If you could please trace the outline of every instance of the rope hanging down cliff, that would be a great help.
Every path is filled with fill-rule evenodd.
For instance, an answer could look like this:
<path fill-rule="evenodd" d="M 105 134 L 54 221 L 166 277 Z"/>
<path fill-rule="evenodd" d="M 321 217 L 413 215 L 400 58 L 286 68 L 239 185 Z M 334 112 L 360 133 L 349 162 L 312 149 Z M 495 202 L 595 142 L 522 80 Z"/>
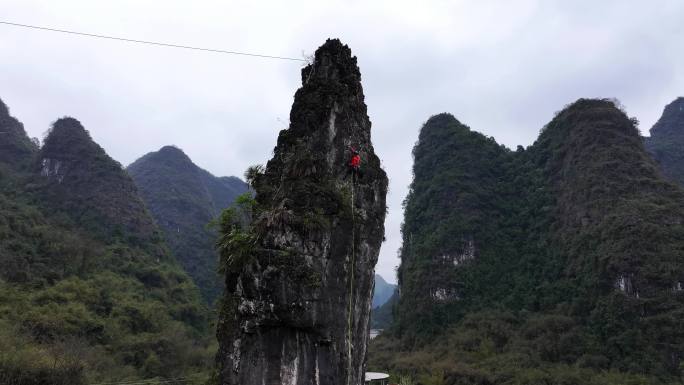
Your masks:
<path fill-rule="evenodd" d="M 353 366 L 353 338 L 352 334 L 353 328 L 354 293 L 356 254 L 355 256 L 356 243 L 355 198 L 355 188 L 356 178 L 361 176 L 361 159 L 359 151 L 355 147 L 350 147 L 351 155 L 346 176 L 351 173 L 351 198 L 350 207 L 352 219 L 352 250 L 350 262 L 349 302 L 347 326 L 348 358 L 349 373 L 348 378 L 348 385 L 352 379 L 351 370 Z"/>
<path fill-rule="evenodd" d="M 350 278 L 349 301 L 347 333 L 348 345 L 348 363 L 349 367 L 348 378 L 348 385 L 351 383 L 351 370 L 353 366 L 352 357 L 352 342 L 353 306 L 354 291 L 353 290 L 355 270 L 355 232 L 356 226 L 355 222 L 354 201 L 354 194 L 356 173 L 352 171 L 351 186 L 351 204 L 352 226 L 352 255 L 350 263 L 350 270 L 351 274 Z"/>

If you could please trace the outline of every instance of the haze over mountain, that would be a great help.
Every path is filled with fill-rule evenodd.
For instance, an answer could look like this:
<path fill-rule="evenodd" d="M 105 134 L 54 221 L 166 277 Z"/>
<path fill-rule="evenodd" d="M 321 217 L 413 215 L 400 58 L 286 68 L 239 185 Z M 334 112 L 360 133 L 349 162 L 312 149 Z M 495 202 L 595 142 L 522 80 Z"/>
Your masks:
<path fill-rule="evenodd" d="M 378 329 L 382 330 L 390 328 L 394 321 L 394 317 L 399 299 L 400 295 L 397 287 L 395 287 L 391 296 L 383 303 L 372 309 L 371 316 L 371 329 Z"/>
<path fill-rule="evenodd" d="M 423 379 L 441 369 L 445 384 L 498 384 L 534 381 L 550 383 L 622 384 L 637 380 L 646 383 L 674 382 L 679 378 L 684 350 L 684 335 L 680 330 L 684 308 L 684 190 L 665 180 L 646 150 L 633 120 L 609 101 L 580 99 L 557 114 L 532 146 L 511 151 L 487 137 L 472 131 L 449 114 L 435 115 L 426 122 L 414 151 L 414 178 L 406 204 L 399 281 L 401 292 L 393 333 L 379 337 L 371 354 L 372 366 L 423 372 Z"/>
<path fill-rule="evenodd" d="M 397 285 L 387 283 L 380 274 L 375 274 L 375 284 L 372 301 L 371 322 L 371 329 L 383 329 L 389 327 L 393 320 L 393 315 L 392 313 L 399 298 Z"/>
<path fill-rule="evenodd" d="M 374 288 L 372 304 L 372 308 L 374 309 L 381 306 L 389 300 L 395 292 L 397 285 L 387 283 L 383 277 L 378 274 L 375 274 L 375 284 Z"/>
<path fill-rule="evenodd" d="M 155 152 L 148 153 L 127 167 L 128 172 L 135 182 L 142 197 L 154 218 L 164 233 L 164 237 L 174 255 L 199 287 L 205 300 L 211 303 L 221 294 L 223 286 L 222 280 L 217 271 L 218 256 L 215 250 L 216 236 L 215 230 L 208 228 L 209 223 L 218 216 L 223 209 L 232 205 L 236 197 L 248 191 L 248 185 L 236 177 L 216 177 L 195 165 L 181 149 L 173 146 L 166 146 Z"/>
<path fill-rule="evenodd" d="M 660 165 L 663 172 L 669 179 L 684 186 L 684 97 L 680 97 L 675 100 L 666 106 L 660 118 L 650 130 L 650 137 L 646 138 L 646 147 L 655 159 Z"/>

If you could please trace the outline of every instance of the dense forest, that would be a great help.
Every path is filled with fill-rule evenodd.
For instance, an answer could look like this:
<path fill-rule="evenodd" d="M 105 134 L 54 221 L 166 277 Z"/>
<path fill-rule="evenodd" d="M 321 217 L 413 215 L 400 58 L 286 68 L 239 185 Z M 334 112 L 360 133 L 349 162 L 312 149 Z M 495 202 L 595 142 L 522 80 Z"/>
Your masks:
<path fill-rule="evenodd" d="M 370 367 L 412 375 L 422 384 L 624 384 L 677 383 L 681 376 L 684 351 L 684 295 L 682 291 L 684 272 L 684 189 L 667 181 L 647 152 L 636 125 L 613 101 L 581 99 L 559 112 L 542 130 L 534 145 L 512 151 L 475 132 L 448 114 L 435 115 L 424 124 L 414 151 L 414 178 L 405 206 L 399 280 L 401 292 L 392 329 L 377 338 L 371 346 Z"/>
<path fill-rule="evenodd" d="M 147 211 L 133 182 L 118 163 L 111 159 L 92 139 L 78 121 L 72 118 L 63 118 L 56 121 L 46 135 L 42 148 L 28 138 L 20 122 L 11 116 L 6 106 L 0 102 L 0 131 L 4 132 L 0 152 L 0 310 L 0 384 L 75 384 L 162 377 L 185 377 L 199 381 L 209 373 L 214 352 L 210 315 L 195 285 L 172 256 L 152 218 Z"/>
<path fill-rule="evenodd" d="M 171 250 L 183 268 L 192 278 L 199 288 L 205 301 L 211 305 L 223 291 L 222 279 L 218 273 L 217 263 L 218 257 L 214 246 L 217 235 L 212 227 L 208 226 L 213 219 L 218 217 L 222 210 L 232 205 L 236 198 L 247 191 L 247 184 L 236 177 L 217 177 L 195 165 L 189 157 L 178 148 L 167 145 L 158 151 L 147 154 L 128 166 L 127 170 L 133 179 L 147 207 L 164 234 L 165 239 Z"/>

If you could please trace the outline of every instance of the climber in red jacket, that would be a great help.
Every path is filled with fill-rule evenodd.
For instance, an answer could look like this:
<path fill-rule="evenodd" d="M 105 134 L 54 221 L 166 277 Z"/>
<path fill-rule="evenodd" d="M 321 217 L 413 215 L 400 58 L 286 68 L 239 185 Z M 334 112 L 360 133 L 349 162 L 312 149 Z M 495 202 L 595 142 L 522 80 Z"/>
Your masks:
<path fill-rule="evenodd" d="M 348 170 L 347 175 L 352 174 L 359 178 L 361 177 L 361 158 L 358 151 L 355 148 L 351 147 L 351 156 L 350 160 L 348 164 Z"/>

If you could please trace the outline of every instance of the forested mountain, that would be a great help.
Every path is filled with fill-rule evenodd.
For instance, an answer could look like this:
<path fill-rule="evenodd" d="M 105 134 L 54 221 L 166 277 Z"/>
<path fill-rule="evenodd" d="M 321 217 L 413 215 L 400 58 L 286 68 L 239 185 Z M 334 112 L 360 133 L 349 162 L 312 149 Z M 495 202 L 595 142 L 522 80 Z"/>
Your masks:
<path fill-rule="evenodd" d="M 661 117 L 651 129 L 650 133 L 650 137 L 646 138 L 646 147 L 660 165 L 666 177 L 684 186 L 684 97 L 679 97 L 670 104 L 666 106 Z"/>
<path fill-rule="evenodd" d="M 15 168 L 27 167 L 33 156 L 39 147 L 29 139 L 22 124 L 15 118 L 10 115 L 7 107 L 1 99 L 0 102 L 0 167 L 4 163 L 6 167 Z"/>
<path fill-rule="evenodd" d="M 216 177 L 195 165 L 183 151 L 173 146 L 166 146 L 158 151 L 147 154 L 128 166 L 127 170 L 135 182 L 143 199 L 160 227 L 171 250 L 182 266 L 199 287 L 205 300 L 211 303 L 220 295 L 223 287 L 221 278 L 217 272 L 217 263 L 218 257 L 215 250 L 216 232 L 207 226 L 212 219 L 218 216 L 221 210 L 230 206 L 238 195 L 247 192 L 247 184 L 235 177 Z"/>
<path fill-rule="evenodd" d="M 542 131 L 532 147 L 511 151 L 444 114 L 432 117 L 424 125 L 414 152 L 414 178 L 406 204 L 399 278 L 401 293 L 393 332 L 377 339 L 371 357 L 374 366 L 421 373 L 424 383 L 458 384 L 572 383 L 607 384 L 675 382 L 679 378 L 684 351 L 684 335 L 680 326 L 684 320 L 684 190 L 665 180 L 654 161 L 648 155 L 634 122 L 611 101 L 581 99 L 561 111 Z"/>
<path fill-rule="evenodd" d="M 53 124 L 40 151 L 27 137 L 20 124 L 3 110 L 3 130 L 10 121 L 13 136 L 0 138 L 0 279 L 0 384 L 76 384 L 177 376 L 206 372 L 211 360 L 210 331 L 207 308 L 202 305 L 197 288 L 169 253 L 154 222 L 146 210 L 130 177 L 90 137 L 88 133 L 74 118 L 63 118 Z"/>
<path fill-rule="evenodd" d="M 56 121 L 48 132 L 34 168 L 35 173 L 40 174 L 35 188 L 48 211 L 64 213 L 80 227 L 104 240 L 116 238 L 148 247 L 155 244 L 161 244 L 161 236 L 152 218 L 147 212 L 134 183 L 122 168 L 120 164 L 109 157 L 102 148 L 91 139 L 89 134 L 75 118 L 63 118 Z M 159 249 L 152 252 L 163 253 Z"/>
<path fill-rule="evenodd" d="M 509 239 L 501 235 L 499 219 L 508 206 L 513 209 L 518 205 L 507 192 L 503 182 L 513 154 L 490 139 L 471 131 L 449 114 L 440 114 L 430 118 L 421 130 L 418 144 L 414 149 L 414 179 L 406 200 L 401 257 L 402 261 L 399 271 L 399 284 L 401 288 L 401 310 L 397 319 L 401 330 L 406 329 L 406 335 L 434 334 L 455 320 L 454 312 L 461 311 L 463 300 L 477 302 L 481 300 L 473 298 L 481 292 L 477 287 L 465 285 L 462 266 L 470 263 L 478 249 L 480 261 L 499 260 L 499 254 L 508 252 L 510 245 L 502 243 Z M 481 274 L 490 274 L 492 288 L 509 286 L 498 284 L 505 277 L 502 270 L 493 270 L 489 265 Z"/>
<path fill-rule="evenodd" d="M 399 298 L 399 292 L 397 288 L 395 288 L 391 296 L 384 303 L 379 306 L 372 309 L 371 314 L 371 329 L 381 329 L 383 330 L 391 327 L 393 323 L 394 319 L 394 314 Z"/>

